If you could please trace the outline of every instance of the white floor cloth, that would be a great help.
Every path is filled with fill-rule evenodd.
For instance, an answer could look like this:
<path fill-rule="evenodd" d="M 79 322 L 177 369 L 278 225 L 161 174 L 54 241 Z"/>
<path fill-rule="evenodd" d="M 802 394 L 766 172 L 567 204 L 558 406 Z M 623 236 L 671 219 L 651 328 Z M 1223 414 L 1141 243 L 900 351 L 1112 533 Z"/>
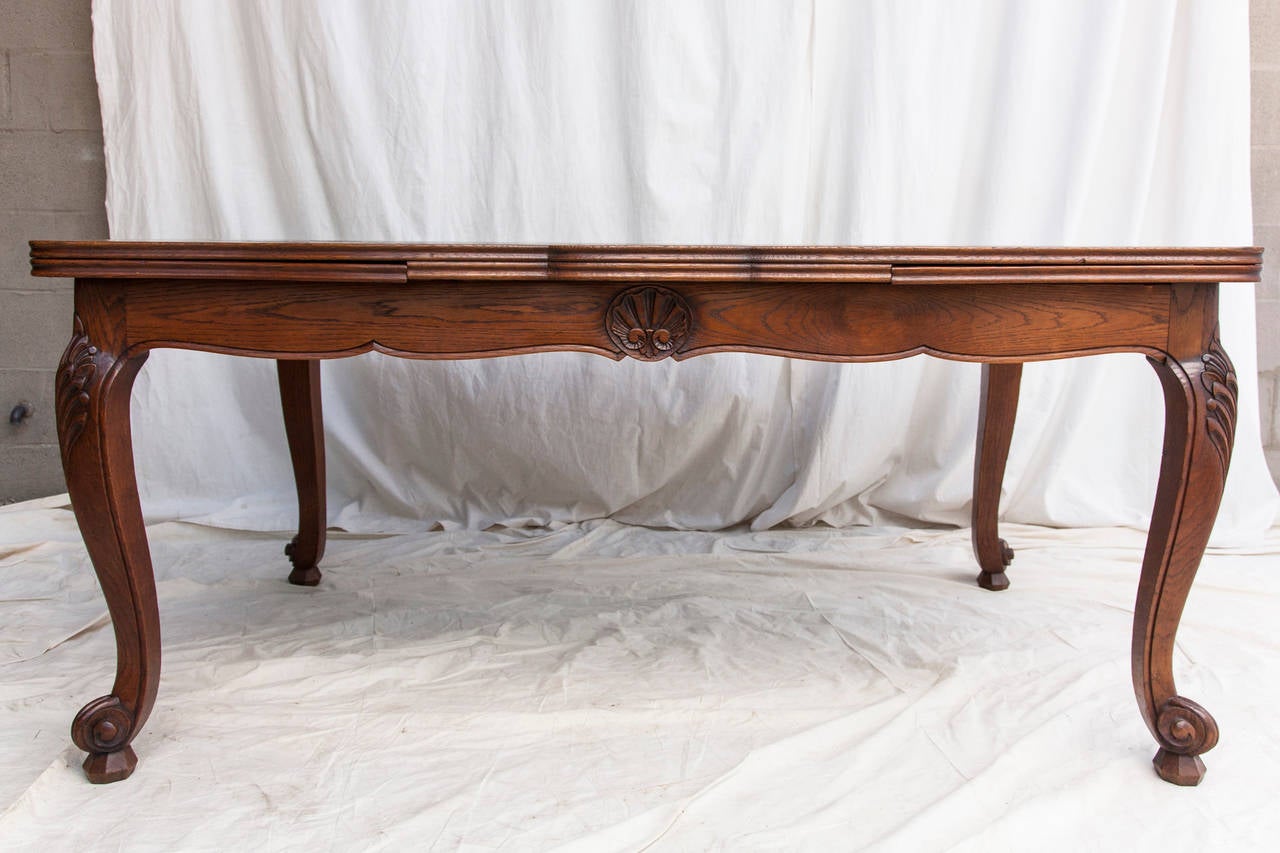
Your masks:
<path fill-rule="evenodd" d="M 1245 0 L 1116 3 L 1111 0 L 984 0 L 980 2 L 735 0 L 515 3 L 491 2 L 94 2 L 94 50 L 103 111 L 111 236 L 116 239 L 247 239 L 550 242 L 1082 245 L 1250 245 L 1248 14 Z M 593 519 L 693 529 L 811 523 L 967 522 L 979 368 L 918 358 L 887 365 L 829 365 L 724 353 L 679 364 L 615 364 L 595 356 L 560 354 L 430 365 L 369 356 L 324 365 L 332 520 L 348 530 L 379 531 Z M 148 513 L 244 528 L 285 529 L 295 507 L 270 363 L 161 350 L 150 359 L 134 397 L 141 489 Z M 1062 526 L 1147 524 L 1158 467 L 1163 403 L 1158 381 L 1140 356 L 1107 357 L 1029 366 L 1006 481 L 1006 518 Z M 1252 285 L 1223 287 L 1223 339 L 1242 380 L 1237 448 L 1215 541 L 1246 544 L 1275 522 L 1280 502 L 1266 469 L 1259 436 Z"/>
<path fill-rule="evenodd" d="M 137 744 L 140 766 L 129 781 L 101 788 L 84 782 L 66 727 L 78 706 L 110 685 L 113 646 L 109 624 L 70 512 L 53 499 L 0 509 L 0 667 L 0 846 L 7 850 L 567 850 L 571 851 L 838 850 L 1272 850 L 1278 836 L 1280 661 L 1275 615 L 1280 604 L 1280 528 L 1258 550 L 1216 550 L 1206 559 L 1183 621 L 1176 664 L 1180 691 L 1208 706 L 1223 728 L 1202 786 L 1183 790 L 1159 781 L 1148 764 L 1156 747 L 1140 719 L 1129 682 L 1128 641 L 1142 534 L 1126 529 L 1059 530 L 1011 524 L 1005 532 L 1018 552 L 1011 590 L 996 595 L 975 587 L 965 531 L 905 528 L 707 533 L 652 530 L 599 521 L 557 529 L 429 532 L 385 538 L 336 535 L 319 589 L 284 583 L 283 535 L 235 532 L 170 522 L 151 527 L 166 645 L 160 700 Z"/>

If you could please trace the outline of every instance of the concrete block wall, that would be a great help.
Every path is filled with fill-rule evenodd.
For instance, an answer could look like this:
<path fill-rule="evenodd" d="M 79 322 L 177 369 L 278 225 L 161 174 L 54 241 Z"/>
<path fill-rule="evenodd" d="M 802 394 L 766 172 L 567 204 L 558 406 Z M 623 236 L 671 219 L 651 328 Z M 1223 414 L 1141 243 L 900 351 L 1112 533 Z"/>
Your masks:
<path fill-rule="evenodd" d="M 0 503 L 57 493 L 64 490 L 55 435 L 52 398 L 54 368 L 70 332 L 71 282 L 29 277 L 27 239 L 93 239 L 107 236 L 104 206 L 105 182 L 99 112 L 91 58 L 90 0 L 5 0 L 0 7 Z M 1253 172 L 1255 242 L 1268 248 L 1265 278 L 1258 292 L 1258 335 L 1263 437 L 1272 474 L 1280 480 L 1280 0 L 1252 0 Z M 8 423 L 10 411 L 20 402 L 31 403 L 33 414 L 16 427 Z"/>
<path fill-rule="evenodd" d="M 54 369 L 69 337 L 72 306 L 70 280 L 34 279 L 29 274 L 27 240 L 35 238 L 93 239 L 106 237 L 105 183 L 100 116 L 91 55 L 90 0 L 5 0 L 0 6 L 0 503 L 65 491 L 54 427 L 53 389 Z M 18 403 L 30 403 L 31 415 L 16 426 L 9 423 L 11 412 Z"/>
<path fill-rule="evenodd" d="M 1265 247 L 1263 280 L 1257 290 L 1257 319 L 1259 382 L 1263 441 L 1272 475 L 1280 482 L 1280 0 L 1253 0 L 1251 4 L 1252 122 L 1252 177 L 1255 244 Z"/>

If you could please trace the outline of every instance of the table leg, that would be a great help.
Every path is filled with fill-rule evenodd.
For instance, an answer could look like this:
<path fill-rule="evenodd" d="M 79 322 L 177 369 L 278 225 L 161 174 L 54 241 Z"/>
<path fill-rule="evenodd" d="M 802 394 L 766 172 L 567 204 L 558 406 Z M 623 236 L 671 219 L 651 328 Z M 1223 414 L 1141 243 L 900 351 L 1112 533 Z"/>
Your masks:
<path fill-rule="evenodd" d="M 134 379 L 147 355 L 123 357 L 110 306 L 90 291 L 78 294 L 74 334 L 61 361 L 56 378 L 56 419 L 64 469 L 73 509 L 108 606 L 117 644 L 116 679 L 110 693 L 87 704 L 76 716 L 71 729 L 74 742 L 89 754 L 83 765 L 90 782 L 105 783 L 128 778 L 138 761 L 130 744 L 147 719 L 156 697 L 160 667 L 160 631 L 155 585 L 134 473 L 130 427 L 130 393 Z M 102 310 L 83 310 L 98 303 Z"/>
<path fill-rule="evenodd" d="M 1132 665 L 1135 692 L 1146 723 L 1160 745 L 1153 761 L 1159 776 L 1178 785 L 1198 785 L 1206 769 L 1199 756 L 1217 744 L 1218 728 L 1212 716 L 1198 704 L 1177 695 L 1172 669 L 1176 633 L 1186 599 L 1208 540 L 1222 496 L 1234 438 L 1237 387 L 1234 369 L 1215 332 L 1203 356 L 1181 361 L 1151 359 L 1165 392 L 1166 422 L 1161 471 L 1135 608 Z"/>
<path fill-rule="evenodd" d="M 989 590 L 1004 590 L 1010 585 L 1005 570 L 1015 556 L 1007 542 L 998 536 L 998 513 L 1001 490 L 1016 414 L 1023 364 L 1008 364 L 983 364 L 977 446 L 975 458 L 971 532 L 973 549 L 981 569 L 977 580 L 979 585 Z"/>
<path fill-rule="evenodd" d="M 320 382 L 320 362 L 316 360 L 281 360 L 276 363 L 286 432 L 295 478 L 299 509 L 299 532 L 285 549 L 293 567 L 288 579 L 290 583 L 307 586 L 316 586 L 322 577 L 318 564 L 325 550 L 327 518 L 326 511 L 324 442 Z"/>

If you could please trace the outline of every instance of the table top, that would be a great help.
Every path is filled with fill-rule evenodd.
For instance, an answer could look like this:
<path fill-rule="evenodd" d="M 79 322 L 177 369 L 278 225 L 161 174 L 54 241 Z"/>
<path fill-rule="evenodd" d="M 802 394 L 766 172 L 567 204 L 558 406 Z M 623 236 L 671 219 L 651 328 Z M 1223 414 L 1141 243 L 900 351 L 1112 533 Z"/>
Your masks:
<path fill-rule="evenodd" d="M 1260 280 L 1262 249 L 1255 247 L 1140 247 L 750 246 L 445 244 L 296 242 L 195 242 L 31 241 L 32 274 L 50 277 L 380 282 L 479 280 L 490 281 L 617 281 L 832 282 L 906 284 L 1253 282 Z"/>

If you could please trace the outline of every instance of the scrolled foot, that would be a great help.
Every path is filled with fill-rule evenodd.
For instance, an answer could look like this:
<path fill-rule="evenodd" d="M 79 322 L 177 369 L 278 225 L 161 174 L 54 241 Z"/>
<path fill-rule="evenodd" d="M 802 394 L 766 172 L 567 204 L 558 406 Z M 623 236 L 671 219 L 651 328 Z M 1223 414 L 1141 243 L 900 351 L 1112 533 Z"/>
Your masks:
<path fill-rule="evenodd" d="M 116 696 L 109 695 L 98 698 L 84 706 L 74 719 L 71 732 L 73 741 L 81 749 L 89 753 L 83 765 L 89 781 L 98 784 L 119 781 L 128 777 L 136 767 L 137 758 L 129 743 L 134 730 L 134 716 Z"/>
<path fill-rule="evenodd" d="M 1153 765 L 1160 778 L 1175 785 L 1184 786 L 1195 786 L 1199 784 L 1206 771 L 1205 765 L 1199 756 L 1189 755 L 1180 755 L 1161 748 L 1157 752 L 1153 759 Z"/>
<path fill-rule="evenodd" d="M 84 760 L 83 767 L 88 781 L 94 784 L 107 784 L 127 779 L 133 772 L 137 764 L 137 757 L 131 746 L 126 745 L 122 750 L 110 753 L 92 753 Z"/>
<path fill-rule="evenodd" d="M 977 577 L 977 584 L 984 589 L 992 591 L 1002 591 L 1008 588 L 1010 584 L 1009 578 L 1005 572 L 992 573 L 983 571 Z"/>
<path fill-rule="evenodd" d="M 1161 707 L 1156 720 L 1156 734 L 1161 747 L 1152 761 L 1157 773 L 1163 779 L 1176 785 L 1191 786 L 1198 785 L 1205 773 L 1205 767 L 1199 755 L 1212 749 L 1218 742 L 1218 729 L 1215 719 L 1202 707 L 1191 700 L 1175 696 Z"/>
<path fill-rule="evenodd" d="M 977 579 L 978 586 L 993 591 L 1001 591 L 1007 589 L 1011 583 L 1003 569 L 997 572 L 981 571 Z M 1012 549 L 1003 538 L 998 540 L 1000 558 L 1004 567 L 1008 567 L 1013 561 L 1014 553 Z"/>
<path fill-rule="evenodd" d="M 319 584 L 322 574 L 318 567 L 313 563 L 309 565 L 301 564 L 295 555 L 297 550 L 297 537 L 284 548 L 284 553 L 289 557 L 293 567 L 288 577 L 289 584 L 305 586 L 315 586 Z"/>

